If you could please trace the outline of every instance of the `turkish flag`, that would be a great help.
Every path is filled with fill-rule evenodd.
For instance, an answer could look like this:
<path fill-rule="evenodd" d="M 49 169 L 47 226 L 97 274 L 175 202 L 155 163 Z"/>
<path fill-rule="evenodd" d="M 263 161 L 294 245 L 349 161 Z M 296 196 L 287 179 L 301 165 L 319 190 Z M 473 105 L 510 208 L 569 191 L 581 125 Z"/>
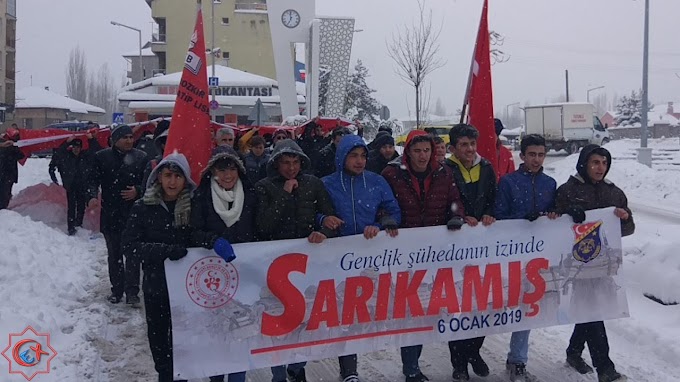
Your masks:
<path fill-rule="evenodd" d="M 488 22 L 488 0 L 484 0 L 481 18 L 473 57 L 465 102 L 468 110 L 468 122 L 479 130 L 479 137 L 477 141 L 477 149 L 479 154 L 494 165 L 494 169 L 497 173 L 496 144 L 497 137 L 495 133 L 492 88 L 490 45 Z"/>
<path fill-rule="evenodd" d="M 164 157 L 176 151 L 186 156 L 191 167 L 192 179 L 198 184 L 200 180 L 200 174 L 210 159 L 212 142 L 207 71 L 207 65 L 202 12 L 199 6 L 194 30 L 191 40 L 173 112 L 171 125 L 165 149 Z"/>

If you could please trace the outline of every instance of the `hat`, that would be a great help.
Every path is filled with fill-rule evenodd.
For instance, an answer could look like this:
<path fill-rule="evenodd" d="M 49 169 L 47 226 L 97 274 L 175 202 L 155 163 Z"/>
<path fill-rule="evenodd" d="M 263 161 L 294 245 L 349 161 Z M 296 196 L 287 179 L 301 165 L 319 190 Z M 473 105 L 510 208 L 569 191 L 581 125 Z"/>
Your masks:
<path fill-rule="evenodd" d="M 120 125 L 112 129 L 111 136 L 111 145 L 115 145 L 116 142 L 122 138 L 127 135 L 132 135 L 133 133 L 132 129 L 130 126 L 126 125 Z"/>
<path fill-rule="evenodd" d="M 69 146 L 74 147 L 82 147 L 83 143 L 81 139 L 79 138 L 75 138 L 70 142 Z"/>
<path fill-rule="evenodd" d="M 394 146 L 395 142 L 394 138 L 390 135 L 386 133 L 384 134 L 380 134 L 376 135 L 376 137 L 372 142 L 372 147 L 377 150 L 379 150 L 382 146 L 386 145 L 390 145 Z"/>
<path fill-rule="evenodd" d="M 497 136 L 500 136 L 504 128 L 504 126 L 501 120 L 497 118 L 494 119 L 495 127 L 495 131 Z"/>

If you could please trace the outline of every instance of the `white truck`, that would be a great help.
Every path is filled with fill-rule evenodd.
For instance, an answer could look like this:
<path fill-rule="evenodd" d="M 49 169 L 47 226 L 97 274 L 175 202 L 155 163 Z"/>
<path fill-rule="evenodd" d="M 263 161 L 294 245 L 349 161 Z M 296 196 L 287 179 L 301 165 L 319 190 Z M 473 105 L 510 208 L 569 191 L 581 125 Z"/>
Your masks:
<path fill-rule="evenodd" d="M 548 150 L 553 149 L 557 151 L 564 149 L 570 154 L 577 152 L 587 144 L 603 145 L 610 140 L 608 131 L 595 114 L 595 107 L 589 103 L 581 103 L 571 102 L 529 106 L 525 107 L 525 134 L 539 134 L 545 137 Z"/>

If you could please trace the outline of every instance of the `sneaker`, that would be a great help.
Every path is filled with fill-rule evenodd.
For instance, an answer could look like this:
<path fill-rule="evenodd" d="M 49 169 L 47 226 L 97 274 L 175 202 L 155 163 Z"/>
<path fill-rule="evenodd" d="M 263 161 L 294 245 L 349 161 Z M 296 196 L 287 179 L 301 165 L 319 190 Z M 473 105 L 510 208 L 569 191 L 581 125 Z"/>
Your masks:
<path fill-rule="evenodd" d="M 454 369 L 453 371 L 452 378 L 454 382 L 462 381 L 466 381 L 470 380 L 469 374 L 467 369 Z"/>
<path fill-rule="evenodd" d="M 304 368 L 300 369 L 296 375 L 292 370 L 287 370 L 288 376 L 288 381 L 291 382 L 307 382 L 305 374 L 305 370 Z"/>
<path fill-rule="evenodd" d="M 593 368 L 585 362 L 585 360 L 580 356 L 567 356 L 567 364 L 573 368 L 581 374 L 586 374 L 593 373 Z"/>
<path fill-rule="evenodd" d="M 598 382 L 620 382 L 627 381 L 627 377 L 619 373 L 613 368 L 609 369 L 608 369 L 601 372 L 598 370 Z"/>
<path fill-rule="evenodd" d="M 109 303 L 113 304 L 117 304 L 121 302 L 122 300 L 122 296 L 118 296 L 111 294 L 113 295 L 108 296 L 107 299 Z"/>
<path fill-rule="evenodd" d="M 73 236 L 75 235 L 77 231 L 76 228 L 72 227 L 70 228 L 68 228 L 68 236 Z"/>
<path fill-rule="evenodd" d="M 429 377 L 428 379 L 422 372 L 419 372 L 419 373 L 413 376 L 407 376 L 406 378 L 406 382 L 422 382 L 429 381 Z"/>
<path fill-rule="evenodd" d="M 469 359 L 469 364 L 470 363 L 475 374 L 481 377 L 485 377 L 489 375 L 490 371 L 488 366 L 479 354 L 478 354 L 473 357 Z"/>
<path fill-rule="evenodd" d="M 508 373 L 511 382 L 527 382 L 526 376 L 527 378 L 526 368 L 525 364 L 521 363 L 515 364 L 506 362 L 506 370 Z"/>
<path fill-rule="evenodd" d="M 141 302 L 140 298 L 137 296 L 129 296 L 131 297 L 126 297 L 126 304 L 129 305 L 139 305 Z"/>
<path fill-rule="evenodd" d="M 360 382 L 360 381 L 357 375 L 350 375 L 343 379 L 343 382 Z"/>

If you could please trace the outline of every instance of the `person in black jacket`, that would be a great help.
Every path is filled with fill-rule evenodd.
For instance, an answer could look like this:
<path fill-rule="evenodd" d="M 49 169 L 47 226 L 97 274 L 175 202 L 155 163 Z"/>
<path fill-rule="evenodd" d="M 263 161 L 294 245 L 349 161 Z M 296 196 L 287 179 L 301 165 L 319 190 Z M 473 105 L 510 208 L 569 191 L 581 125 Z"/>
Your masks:
<path fill-rule="evenodd" d="M 304 127 L 304 131 L 298 139 L 297 143 L 306 156 L 309 158 L 311 165 L 307 171 L 312 175 L 316 164 L 318 162 L 321 150 L 330 142 L 330 138 L 328 139 L 324 136 L 323 127 L 317 123 L 316 124 L 316 119 L 310 122 Z"/>
<path fill-rule="evenodd" d="M 258 199 L 256 222 L 258 236 L 262 241 L 307 238 L 310 243 L 320 243 L 333 234 L 343 222 L 333 215 L 335 214 L 332 202 L 321 180 L 302 172 L 310 168 L 309 159 L 293 140 L 283 140 L 276 145 L 267 166 L 268 177 L 258 182 L 255 186 Z M 306 382 L 305 367 L 306 362 L 272 367 L 273 382 L 285 382 L 287 378 L 294 382 Z"/>
<path fill-rule="evenodd" d="M 156 147 L 158 154 L 154 157 L 148 157 L 149 159 L 145 168 L 144 172 L 142 185 L 147 184 L 148 179 L 151 172 L 163 158 L 164 152 L 165 147 L 169 133 L 169 127 L 170 123 L 167 121 L 161 121 L 155 131 L 154 136 L 154 143 Z M 165 126 L 165 128 L 161 128 L 161 126 Z"/>
<path fill-rule="evenodd" d="M 315 169 L 314 174 L 316 177 L 321 178 L 332 174 L 336 171 L 335 156 L 337 149 L 339 143 L 345 135 L 350 135 L 351 131 L 347 128 L 343 127 L 338 127 L 331 132 L 331 142 L 322 149 L 319 154 L 318 162 L 313 162 L 312 165 Z"/>
<path fill-rule="evenodd" d="M 243 160 L 247 175 L 251 183 L 253 184 L 266 177 L 266 165 L 271 155 L 265 151 L 265 140 L 260 136 L 254 136 L 249 140 L 250 152 L 243 156 Z"/>
<path fill-rule="evenodd" d="M 139 295 L 140 263 L 133 258 L 127 258 L 124 264 L 120 240 L 132 207 L 135 201 L 143 194 L 142 181 L 144 168 L 148 160 L 146 154 L 139 150 L 133 149 L 134 139 L 132 129 L 126 125 L 120 125 L 113 129 L 111 136 L 112 147 L 97 152 L 95 156 L 94 169 L 88 192 L 90 199 L 89 205 L 93 206 L 98 203 L 97 196 L 99 186 L 101 186 L 102 202 L 100 228 L 106 240 L 108 255 L 109 276 L 112 287 L 112 293 L 108 298 L 109 302 L 116 304 L 120 302 L 125 292 L 127 304 L 139 304 Z"/>
<path fill-rule="evenodd" d="M 165 273 L 164 263 L 166 259 L 176 261 L 186 256 L 188 247 L 197 247 L 199 243 L 192 241 L 193 231 L 190 225 L 191 209 L 191 193 L 196 187 L 191 179 L 189 165 L 183 154 L 172 153 L 160 162 L 150 176 L 146 190 L 142 199 L 135 202 L 125 229 L 122 236 L 123 250 L 127 258 L 135 257 L 142 261 L 144 270 L 143 287 L 148 339 L 156 371 L 159 373 L 159 382 L 173 381 L 172 328 L 170 306 Z"/>
<path fill-rule="evenodd" d="M 95 154 L 102 149 L 98 142 L 91 133 L 86 134 L 89 146 L 87 150 L 82 149 L 83 144 L 82 139 L 71 136 L 59 147 L 52 160 L 56 159 L 56 166 L 59 171 L 62 181 L 62 185 L 66 191 L 67 199 L 67 226 L 69 235 L 74 235 L 76 232 L 76 227 L 82 227 L 83 219 L 88 198 L 88 180 L 92 178 L 93 167 Z M 58 184 L 51 161 L 50 166 L 50 175 L 54 183 Z"/>
<path fill-rule="evenodd" d="M 15 128 L 9 128 L 0 140 L 0 210 L 7 208 L 11 199 L 13 185 L 18 182 L 18 161 L 22 160 L 25 156 L 15 144 L 20 138 L 19 130 Z"/>
<path fill-rule="evenodd" d="M 367 170 L 375 173 L 380 174 L 390 162 L 396 159 L 399 155 L 395 150 L 394 146 L 395 142 L 393 137 L 386 132 L 380 132 L 376 137 L 369 145 L 369 147 L 373 146 L 375 150 L 369 151 L 369 158 L 366 167 Z"/>

